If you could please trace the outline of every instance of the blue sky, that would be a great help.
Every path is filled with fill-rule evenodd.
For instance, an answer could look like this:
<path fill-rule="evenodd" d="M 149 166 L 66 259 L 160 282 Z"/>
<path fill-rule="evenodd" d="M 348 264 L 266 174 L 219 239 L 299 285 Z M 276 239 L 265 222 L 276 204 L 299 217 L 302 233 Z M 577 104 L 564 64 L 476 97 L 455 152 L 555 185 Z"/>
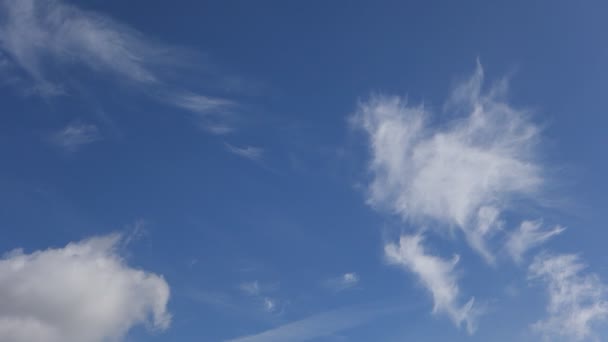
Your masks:
<path fill-rule="evenodd" d="M 608 69 L 606 5 L 599 1 L 508 2 L 300 1 L 82 1 L 0 0 L 0 8 L 0 208 L 0 341 L 251 341 L 598 341 L 608 334 L 608 276 L 604 211 L 608 200 L 606 145 Z"/>

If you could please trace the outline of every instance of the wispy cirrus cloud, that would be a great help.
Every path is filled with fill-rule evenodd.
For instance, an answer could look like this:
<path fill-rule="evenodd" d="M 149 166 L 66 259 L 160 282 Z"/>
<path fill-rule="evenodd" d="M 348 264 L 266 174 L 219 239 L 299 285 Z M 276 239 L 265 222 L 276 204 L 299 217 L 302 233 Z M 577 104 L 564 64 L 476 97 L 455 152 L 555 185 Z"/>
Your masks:
<path fill-rule="evenodd" d="M 134 325 L 147 324 L 158 329 L 167 329 L 172 318 L 167 309 L 170 291 L 168 285 L 162 276 L 129 267 L 119 254 L 120 235 L 109 235 L 72 243 L 62 248 L 55 248 L 37 251 L 27 254 L 20 250 L 11 251 L 0 259 L 0 340 L 18 342 L 34 341 L 49 342 L 70 342 L 85 341 L 98 342 L 121 339 Z"/>
<path fill-rule="evenodd" d="M 322 337 L 329 336 L 338 332 L 350 329 L 370 321 L 380 316 L 396 312 L 405 309 L 402 307 L 386 305 L 381 307 L 377 306 L 361 307 L 356 306 L 329 311 L 317 314 L 259 333 L 227 340 L 226 342 L 274 342 L 285 341 L 300 342 L 307 341 Z"/>
<path fill-rule="evenodd" d="M 258 281 L 256 280 L 257 281 L 245 282 L 240 284 L 239 287 L 240 290 L 249 295 L 259 295 L 261 291 L 260 285 Z"/>
<path fill-rule="evenodd" d="M 492 264 L 495 259 L 494 253 L 488 248 L 488 242 L 502 227 L 501 213 L 508 208 L 512 198 L 519 197 L 534 198 L 543 184 L 542 169 L 534 157 L 540 128 L 529 121 L 527 112 L 513 107 L 505 99 L 506 86 L 501 83 L 484 92 L 482 88 L 484 75 L 479 63 L 472 77 L 455 88 L 446 104 L 446 110 L 453 114 L 454 120 L 440 126 L 432 126 L 432 113 L 422 106 L 411 106 L 401 97 L 376 96 L 360 104 L 352 121 L 368 134 L 371 154 L 370 170 L 372 177 L 368 193 L 368 202 L 376 208 L 392 212 L 413 223 L 431 223 L 435 226 L 450 229 L 457 227 L 463 232 L 470 246 Z"/>
<path fill-rule="evenodd" d="M 457 326 L 465 325 L 468 332 L 473 333 L 476 328 L 476 320 L 481 310 L 474 306 L 474 297 L 463 305 L 459 304 L 460 294 L 455 268 L 459 260 L 459 256 L 455 255 L 450 261 L 434 255 L 429 254 L 423 247 L 423 235 L 404 235 L 400 237 L 399 244 L 386 244 L 385 249 L 385 255 L 389 263 L 401 266 L 416 275 L 425 288 L 431 293 L 434 302 L 433 313 L 446 313 Z"/>
<path fill-rule="evenodd" d="M 352 288 L 359 284 L 360 278 L 358 274 L 354 272 L 348 272 L 328 279 L 324 282 L 324 286 L 333 291 L 337 292 Z"/>
<path fill-rule="evenodd" d="M 590 338 L 598 338 L 593 330 L 594 324 L 608 323 L 608 305 L 607 288 L 595 273 L 584 273 L 586 266 L 582 263 L 577 255 L 569 254 L 556 255 L 542 254 L 537 256 L 529 268 L 529 280 L 540 280 L 546 285 L 549 301 L 547 308 L 548 317 L 533 324 L 532 328 L 541 333 L 548 339 L 562 338 L 569 341 L 578 341 Z"/>
<path fill-rule="evenodd" d="M 46 97 L 70 94 L 68 77 L 75 77 L 76 73 L 63 72 L 73 66 L 82 67 L 113 82 L 124 84 L 145 94 L 152 95 L 152 99 L 198 115 L 203 128 L 212 133 L 222 134 L 234 129 L 229 118 L 235 109 L 235 102 L 215 96 L 206 95 L 174 81 L 175 77 L 164 76 L 172 74 L 184 74 L 182 66 L 192 64 L 189 60 L 194 53 L 186 49 L 161 43 L 146 36 L 140 32 L 105 15 L 82 9 L 59 0 L 0 0 L 0 52 L 7 58 L 2 58 L 2 63 L 10 63 L 16 66 L 32 84 L 26 92 L 33 92 Z"/>
<path fill-rule="evenodd" d="M 551 238 L 562 233 L 565 229 L 564 227 L 556 226 L 550 229 L 542 229 L 542 221 L 523 221 L 517 230 L 511 232 L 507 241 L 506 246 L 507 251 L 512 258 L 517 262 L 521 262 L 525 253 L 529 250 L 545 242 Z"/>
<path fill-rule="evenodd" d="M 276 292 L 278 285 L 261 284 L 258 280 L 248 282 L 244 282 L 239 285 L 239 289 L 245 294 L 250 297 L 254 299 L 264 311 L 271 313 L 277 311 L 281 303 L 278 299 L 272 297 L 272 293 Z"/>
<path fill-rule="evenodd" d="M 197 119 L 205 130 L 211 133 L 220 135 L 229 133 L 234 130 L 233 123 L 235 119 L 235 112 L 239 106 L 237 102 L 230 100 L 216 97 L 212 97 L 189 92 L 179 92 L 167 98 L 167 102 L 175 106 L 186 110 L 197 115 Z"/>
<path fill-rule="evenodd" d="M 255 161 L 257 161 L 261 159 L 263 155 L 264 151 L 262 148 L 253 146 L 244 146 L 240 147 L 236 146 L 226 143 L 226 149 L 230 152 L 238 156 Z"/>
<path fill-rule="evenodd" d="M 50 140 L 52 143 L 68 152 L 74 152 L 86 145 L 102 139 L 102 137 L 97 126 L 96 125 L 81 123 L 73 123 L 68 125 L 59 131 L 51 135 Z"/>
<path fill-rule="evenodd" d="M 166 62 L 171 50 L 153 43 L 138 32 L 107 17 L 66 4 L 61 1 L 18 0 L 3 0 L 0 4 L 4 15 L 0 27 L 0 46 L 32 79 L 44 88 L 48 85 L 57 88 L 49 63 L 62 64 L 78 64 L 83 65 L 95 71 L 108 72 L 120 77 L 125 77 L 131 81 L 143 83 L 152 83 L 160 81 L 153 70 L 155 64 Z"/>
<path fill-rule="evenodd" d="M 520 264 L 526 252 L 564 231 L 563 227 L 542 228 L 542 220 L 523 220 L 518 226 L 506 221 L 522 216 L 515 202 L 542 204 L 547 172 L 538 155 L 541 128 L 531 120 L 529 111 L 514 107 L 507 99 L 508 84 L 506 80 L 484 87 L 484 70 L 479 61 L 472 76 L 454 87 L 443 107 L 448 121 L 439 121 L 431 110 L 422 106 L 410 105 L 403 97 L 378 95 L 360 103 L 351 122 L 367 134 L 370 154 L 369 170 L 371 177 L 367 190 L 367 203 L 375 209 L 398 215 L 415 233 L 402 235 L 398 242 L 385 244 L 385 255 L 389 261 L 400 265 L 417 276 L 434 300 L 434 312 L 445 312 L 458 326 L 465 324 L 470 333 L 475 330 L 476 318 L 483 310 L 471 300 L 461 305 L 455 268 L 459 257 L 448 260 L 428 253 L 423 246 L 423 232 L 439 232 L 440 236 L 454 237 L 454 229 L 461 232 L 469 246 L 490 265 L 497 266 L 498 251 L 505 251 L 514 260 Z"/>

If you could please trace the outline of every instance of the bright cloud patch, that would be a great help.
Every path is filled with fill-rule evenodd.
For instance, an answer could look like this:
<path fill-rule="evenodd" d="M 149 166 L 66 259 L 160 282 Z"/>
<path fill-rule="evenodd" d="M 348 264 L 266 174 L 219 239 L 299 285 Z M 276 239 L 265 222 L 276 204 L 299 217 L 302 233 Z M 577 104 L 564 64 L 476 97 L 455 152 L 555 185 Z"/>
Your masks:
<path fill-rule="evenodd" d="M 548 230 L 543 230 L 541 221 L 524 221 L 517 230 L 511 233 L 506 245 L 507 250 L 511 257 L 517 262 L 521 262 L 524 255 L 528 250 L 543 243 L 554 236 L 562 233 L 565 229 L 564 227 L 558 226 Z"/>
<path fill-rule="evenodd" d="M 560 337 L 569 340 L 582 340 L 593 336 L 593 324 L 606 322 L 608 318 L 608 301 L 606 295 L 606 287 L 595 274 L 581 274 L 586 267 L 576 255 L 567 254 L 555 256 L 545 255 L 537 257 L 529 269 L 530 279 L 539 279 L 546 283 L 549 299 L 547 310 L 549 316 L 545 319 L 534 324 L 533 328 L 549 337 Z"/>
<path fill-rule="evenodd" d="M 445 260 L 437 256 L 431 255 L 426 252 L 422 244 L 423 240 L 422 235 L 415 235 L 411 236 L 401 236 L 399 244 L 389 244 L 385 246 L 385 254 L 389 262 L 395 264 L 400 265 L 417 276 L 425 287 L 431 292 L 434 302 L 433 313 L 445 313 L 459 326 L 464 322 L 470 334 L 475 330 L 475 321 L 476 311 L 473 307 L 474 301 L 473 297 L 464 305 L 459 305 L 459 289 L 455 272 L 455 267 L 459 260 L 457 255 L 450 260 Z"/>
<path fill-rule="evenodd" d="M 29 341 L 52 342 L 96 342 L 120 340 L 136 324 L 150 324 L 159 330 L 169 327 L 171 317 L 166 308 L 169 297 L 169 286 L 161 276 L 129 267 L 117 253 L 117 246 L 120 241 L 120 235 L 111 235 L 69 244 L 63 248 L 46 250 L 25 254 L 18 249 L 0 259 L 0 341 L 25 342 Z"/>
<path fill-rule="evenodd" d="M 487 93 L 481 93 L 483 72 L 480 65 L 470 80 L 455 89 L 447 106 L 453 113 L 467 113 L 460 119 L 456 119 L 438 129 L 430 129 L 431 114 L 423 107 L 409 106 L 401 97 L 375 97 L 361 104 L 355 117 L 355 122 L 369 134 L 372 157 L 370 166 L 373 176 L 369 189 L 369 204 L 390 210 L 409 220 L 429 219 L 450 226 L 456 226 L 462 229 L 471 246 L 489 261 L 493 262 L 493 255 L 485 243 L 497 230 L 501 224 L 499 217 L 512 195 L 531 195 L 541 186 L 540 168 L 533 161 L 533 151 L 538 131 L 537 127 L 526 120 L 525 112 L 513 108 L 501 99 L 502 88 L 496 87 Z"/>

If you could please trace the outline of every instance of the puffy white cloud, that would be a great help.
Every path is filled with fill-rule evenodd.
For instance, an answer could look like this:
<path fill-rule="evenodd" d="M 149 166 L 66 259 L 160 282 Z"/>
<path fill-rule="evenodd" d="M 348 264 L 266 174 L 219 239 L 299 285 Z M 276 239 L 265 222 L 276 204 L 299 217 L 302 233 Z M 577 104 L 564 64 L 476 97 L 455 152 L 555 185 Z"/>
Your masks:
<path fill-rule="evenodd" d="M 528 250 L 543 243 L 552 237 L 561 233 L 566 229 L 558 225 L 551 229 L 543 230 L 541 221 L 525 221 L 520 224 L 518 229 L 510 233 L 506 246 L 507 251 L 512 258 L 517 262 L 521 262 L 524 255 Z"/>
<path fill-rule="evenodd" d="M 371 155 L 370 169 L 373 177 L 369 186 L 368 202 L 375 207 L 393 212 L 410 221 L 434 222 L 444 227 L 459 227 L 464 233 L 470 245 L 489 262 L 493 262 L 494 257 L 486 242 L 503 226 L 499 216 L 508 206 L 513 196 L 529 196 L 535 194 L 542 184 L 541 169 L 534 161 L 534 152 L 539 129 L 527 119 L 527 112 L 514 108 L 504 100 L 505 87 L 504 82 L 496 85 L 486 92 L 482 92 L 483 69 L 479 64 L 471 79 L 455 87 L 445 108 L 454 120 L 438 125 L 430 112 L 422 106 L 411 106 L 401 97 L 376 96 L 365 102 L 360 103 L 353 122 L 369 135 Z"/>
<path fill-rule="evenodd" d="M 96 342 L 121 340 L 132 327 L 139 324 L 147 324 L 158 329 L 165 329 L 170 325 L 171 317 L 166 308 L 170 293 L 169 287 L 162 276 L 129 267 L 118 253 L 120 235 L 111 235 L 69 244 L 63 248 L 49 249 L 26 254 L 19 250 L 11 252 L 0 259 L 0 341 L 23 342 L 35 341 L 46 342 Z"/>
<path fill-rule="evenodd" d="M 576 340 L 581 340 L 594 337 L 593 324 L 605 323 L 608 318 L 608 302 L 606 298 L 606 285 L 602 283 L 597 275 L 591 273 L 581 274 L 587 268 L 576 255 L 566 254 L 553 256 L 544 254 L 536 257 L 534 261 L 529 268 L 529 279 L 540 279 L 546 284 L 549 298 L 549 303 L 547 309 L 548 317 L 534 324 L 533 328 L 542 333 L 548 338 L 564 338 L 569 341 Z"/>
<path fill-rule="evenodd" d="M 434 303 L 433 313 L 446 313 L 456 325 L 460 326 L 464 323 L 469 333 L 473 333 L 476 328 L 476 317 L 480 311 L 473 307 L 475 298 L 471 298 L 464 306 L 459 304 L 460 291 L 458 286 L 455 268 L 460 256 L 456 255 L 450 260 L 445 260 L 439 257 L 427 253 L 422 243 L 424 238 L 420 235 L 405 235 L 400 237 L 399 244 L 386 244 L 385 249 L 385 255 L 389 262 L 403 267 L 416 275 L 424 286 L 432 295 Z"/>

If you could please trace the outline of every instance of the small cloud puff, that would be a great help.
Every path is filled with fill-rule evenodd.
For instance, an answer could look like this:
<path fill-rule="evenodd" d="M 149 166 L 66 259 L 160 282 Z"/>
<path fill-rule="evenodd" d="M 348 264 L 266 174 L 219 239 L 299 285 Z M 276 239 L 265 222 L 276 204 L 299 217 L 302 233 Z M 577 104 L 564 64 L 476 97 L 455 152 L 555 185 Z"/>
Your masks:
<path fill-rule="evenodd" d="M 328 278 L 324 283 L 325 287 L 333 291 L 338 292 L 348 289 L 353 288 L 359 284 L 360 278 L 358 274 L 353 272 L 348 272 L 336 277 Z"/>

